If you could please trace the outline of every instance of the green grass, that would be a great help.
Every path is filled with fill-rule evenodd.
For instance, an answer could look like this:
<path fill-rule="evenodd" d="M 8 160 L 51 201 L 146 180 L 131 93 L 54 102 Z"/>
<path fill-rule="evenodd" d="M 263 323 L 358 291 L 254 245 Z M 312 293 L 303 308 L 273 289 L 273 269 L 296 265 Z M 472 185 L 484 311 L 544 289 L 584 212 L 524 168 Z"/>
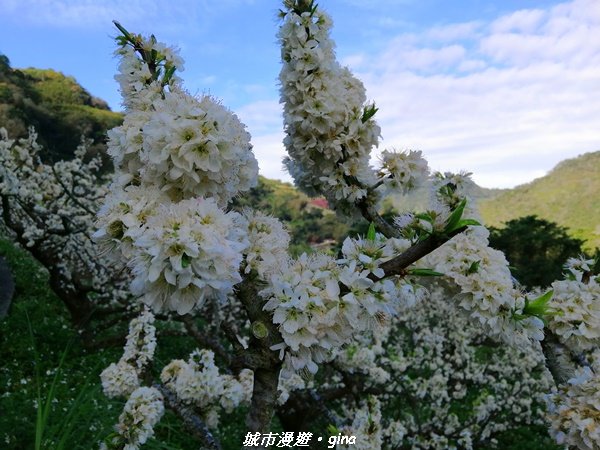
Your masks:
<path fill-rule="evenodd" d="M 122 400 L 109 400 L 102 392 L 99 374 L 105 367 L 119 359 L 123 348 L 113 348 L 90 352 L 83 348 L 68 320 L 67 311 L 48 287 L 48 275 L 24 250 L 14 247 L 8 240 L 0 238 L 0 254 L 7 259 L 15 279 L 15 296 L 8 316 L 0 322 L 0 416 L 0 447 L 4 450 L 89 450 L 98 447 L 98 442 L 111 433 L 124 404 Z M 152 450 L 195 450 L 199 447 L 182 428 L 180 420 L 168 411 L 156 428 L 156 438 L 143 447 Z M 163 360 L 168 358 L 167 353 L 184 355 L 190 347 L 175 339 L 166 338 L 159 356 Z M 235 424 L 243 423 L 242 417 L 228 418 Z M 239 436 L 234 436 L 237 442 L 241 442 Z"/>
<path fill-rule="evenodd" d="M 9 315 L 0 322 L 0 360 L 4 361 L 0 369 L 0 386 L 4 387 L 0 400 L 0 410 L 12 412 L 0 415 L 0 444 L 7 449 L 61 449 L 89 449 L 101 437 L 108 423 L 117 417 L 117 406 L 104 398 L 100 391 L 99 374 L 103 367 L 119 354 L 115 350 L 92 354 L 86 353 L 78 343 L 76 334 L 69 325 L 66 310 L 47 286 L 47 274 L 25 251 L 15 248 L 7 240 L 0 240 L 0 254 L 4 255 L 12 269 L 15 280 L 15 295 Z"/>

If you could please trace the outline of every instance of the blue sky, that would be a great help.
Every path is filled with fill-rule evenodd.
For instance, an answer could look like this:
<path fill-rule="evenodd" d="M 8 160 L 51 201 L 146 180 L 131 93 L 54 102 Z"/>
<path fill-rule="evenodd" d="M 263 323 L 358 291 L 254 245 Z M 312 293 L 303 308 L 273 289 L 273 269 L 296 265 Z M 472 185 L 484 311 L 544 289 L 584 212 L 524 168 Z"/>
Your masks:
<path fill-rule="evenodd" d="M 551 1 L 547 0 L 323 0 L 318 3 L 333 16 L 338 58 L 353 69 L 366 85 L 368 97 L 378 104 L 383 140 L 380 148 L 421 149 L 435 170 L 470 170 L 479 184 L 488 187 L 510 187 L 540 177 L 561 160 L 600 149 L 600 0 Z M 276 41 L 278 1 L 272 0 L 133 0 L 127 1 L 55 0 L 1 0 L 0 52 L 6 54 L 14 67 L 52 68 L 75 77 L 89 92 L 108 101 L 113 109 L 120 110 L 120 100 L 114 76 L 116 68 L 113 39 L 117 32 L 110 21 L 115 18 L 132 31 L 155 34 L 159 40 L 179 47 L 186 62 L 182 77 L 190 93 L 210 92 L 236 112 L 251 132 L 262 175 L 289 180 L 280 165 L 283 154 L 280 110 L 277 88 L 279 52 Z"/>

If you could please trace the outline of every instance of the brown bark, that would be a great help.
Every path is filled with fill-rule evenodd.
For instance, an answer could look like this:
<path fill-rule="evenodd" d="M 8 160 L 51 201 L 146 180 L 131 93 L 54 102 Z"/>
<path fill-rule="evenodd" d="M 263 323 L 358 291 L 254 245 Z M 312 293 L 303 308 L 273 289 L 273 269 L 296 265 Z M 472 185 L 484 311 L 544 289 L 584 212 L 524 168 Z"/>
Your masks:
<path fill-rule="evenodd" d="M 184 405 L 177 399 L 176 395 L 163 385 L 159 384 L 155 384 L 154 387 L 160 391 L 163 396 L 165 405 L 179 416 L 185 424 L 187 428 L 191 433 L 201 444 L 200 450 L 221 450 L 221 446 L 217 439 L 212 434 L 206 425 L 191 409 Z"/>

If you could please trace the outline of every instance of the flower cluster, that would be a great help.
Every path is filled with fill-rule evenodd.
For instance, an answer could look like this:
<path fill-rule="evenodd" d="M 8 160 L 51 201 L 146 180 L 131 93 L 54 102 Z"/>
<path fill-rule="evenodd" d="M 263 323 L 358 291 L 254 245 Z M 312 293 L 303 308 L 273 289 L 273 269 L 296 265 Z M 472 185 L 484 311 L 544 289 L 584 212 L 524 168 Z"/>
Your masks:
<path fill-rule="evenodd" d="M 381 403 L 374 397 L 369 397 L 360 408 L 351 412 L 354 418 L 351 425 L 342 429 L 342 435 L 349 436 L 353 436 L 357 439 L 347 445 L 343 444 L 338 444 L 335 449 L 342 450 L 377 450 L 381 449 L 383 444 L 381 423 L 382 423 Z"/>
<path fill-rule="evenodd" d="M 40 158 L 43 149 L 37 142 L 37 134 L 30 128 L 29 137 L 17 140 L 9 139 L 5 129 L 0 128 L 0 210 L 3 220 L 3 224 L 16 240 L 22 245 L 49 271 L 54 292 L 68 305 L 74 323 L 87 317 L 91 309 L 101 310 L 114 307 L 118 303 L 124 303 L 129 295 L 127 287 L 130 280 L 126 274 L 114 270 L 110 260 L 103 255 L 98 255 L 94 244 L 90 238 L 95 218 L 95 212 L 107 190 L 106 180 L 98 174 L 101 164 L 100 158 L 89 158 L 86 143 L 82 143 L 76 150 L 72 159 L 48 164 L 42 162 Z"/>
<path fill-rule="evenodd" d="M 242 370 L 237 378 L 231 375 L 220 373 L 214 362 L 214 354 L 208 350 L 196 350 L 190 356 L 189 361 L 174 360 L 164 367 L 161 374 L 161 381 L 170 389 L 185 403 L 196 406 L 201 410 L 205 421 L 210 428 L 217 428 L 219 419 L 218 406 L 229 412 L 241 404 L 249 403 L 253 387 L 253 372 L 246 369 Z"/>
<path fill-rule="evenodd" d="M 246 191 L 256 184 L 258 166 L 251 149 L 250 136 L 245 127 L 233 113 L 208 95 L 198 99 L 178 90 L 164 94 L 164 98 L 153 102 L 153 110 L 142 129 L 142 150 L 140 158 L 144 164 L 144 169 L 141 173 L 142 181 L 149 184 L 157 184 L 174 199 L 197 197 L 214 197 L 221 206 L 225 206 L 239 191 Z"/>
<path fill-rule="evenodd" d="M 131 321 L 129 327 L 129 332 L 127 336 L 122 359 L 129 361 L 134 361 L 138 370 L 142 370 L 152 361 L 156 347 L 156 329 L 154 325 L 155 317 L 147 308 L 145 308 L 140 316 Z"/>
<path fill-rule="evenodd" d="M 436 171 L 431 180 L 431 203 L 435 205 L 437 203 L 452 209 L 456 207 L 463 199 L 468 199 L 467 204 L 471 209 L 468 213 L 470 217 L 477 213 L 472 196 L 475 184 L 470 177 L 471 173 L 467 172 L 453 173 L 449 172 L 441 173 Z"/>
<path fill-rule="evenodd" d="M 583 255 L 577 258 L 573 257 L 568 259 L 564 266 L 566 273 L 568 279 L 573 279 L 579 281 L 583 281 L 586 276 L 591 278 L 593 268 L 596 261 L 593 259 L 586 259 Z"/>
<path fill-rule="evenodd" d="M 157 41 L 153 36 L 146 38 L 139 36 L 132 36 L 128 33 L 127 34 L 135 42 L 123 40 L 123 38 L 119 38 L 122 44 L 114 54 L 119 58 L 118 73 L 115 78 L 119 84 L 124 104 L 129 113 L 148 110 L 153 101 L 161 98 L 166 85 L 172 88 L 180 86 L 182 81 L 175 75 L 175 69 L 180 72 L 184 70 L 184 63 L 177 50 Z M 148 55 L 155 54 L 155 63 L 152 69 L 146 62 L 137 55 L 140 51 Z"/>
<path fill-rule="evenodd" d="M 591 261 L 580 259 L 570 259 L 567 266 L 568 274 L 568 279 L 553 282 L 552 287 L 554 294 L 548 305 L 550 313 L 548 319 L 548 327 L 570 348 L 578 351 L 596 349 L 600 344 L 600 284 L 597 277 L 591 277 L 584 282 L 583 275 L 590 272 Z"/>
<path fill-rule="evenodd" d="M 374 335 L 366 334 L 355 336 L 354 341 L 347 345 L 336 354 L 335 361 L 336 367 L 350 374 L 361 374 L 366 376 L 366 386 L 372 387 L 373 386 L 383 385 L 390 380 L 391 375 L 383 366 L 379 364 L 386 350 L 383 344 L 389 337 L 389 327 L 383 327 Z"/>
<path fill-rule="evenodd" d="M 119 418 L 119 422 L 116 427 L 117 435 L 108 442 L 101 445 L 101 450 L 117 449 L 132 450 L 136 450 L 148 440 L 154 433 L 154 427 L 161 418 L 164 413 L 163 396 L 156 388 L 150 387 L 140 387 L 131 394 Z"/>
<path fill-rule="evenodd" d="M 342 252 L 343 258 L 337 261 L 340 264 L 355 264 L 361 268 L 361 275 L 367 276 L 371 273 L 378 278 L 383 278 L 385 274 L 379 266 L 393 257 L 409 248 L 411 243 L 406 240 L 393 238 L 389 239 L 377 232 L 372 239 L 359 237 L 357 238 L 346 238 L 342 245 Z"/>
<path fill-rule="evenodd" d="M 278 325 L 284 342 L 274 347 L 283 353 L 288 347 L 291 366 L 296 370 L 306 369 L 313 374 L 317 371 L 317 363 L 330 359 L 334 351 L 349 341 L 354 334 L 380 324 L 396 312 L 403 299 L 403 290 L 391 279 L 375 281 L 368 276 L 383 277 L 383 272 L 379 265 L 392 257 L 396 249 L 405 248 L 406 241 L 385 238 L 381 235 L 376 235 L 375 239 L 347 239 L 342 246 L 342 259 L 337 260 L 322 254 L 304 255 L 282 268 L 269 279 L 269 284 L 260 294 L 268 300 L 263 309 L 273 312 L 273 322 Z"/>
<path fill-rule="evenodd" d="M 184 91 L 179 80 L 172 75 L 182 63 L 176 52 L 153 39 L 146 40 L 132 37 L 139 49 L 126 45 L 117 53 L 121 56 L 120 73 L 117 77 L 125 103 L 128 109 L 123 125 L 109 132 L 109 153 L 113 158 L 120 173 L 115 176 L 116 185 L 138 184 L 155 185 L 162 191 L 166 192 L 173 201 L 195 197 L 214 197 L 221 206 L 225 206 L 238 192 L 247 190 L 256 184 L 258 167 L 250 142 L 250 136 L 238 117 L 207 94 L 197 99 Z M 159 79 L 161 75 L 161 63 L 164 67 L 163 80 Z M 148 61 L 149 55 L 155 55 L 154 61 Z M 145 59 L 138 57 L 136 53 L 140 53 Z"/>
<path fill-rule="evenodd" d="M 244 221 L 240 215 L 234 212 L 224 213 L 212 199 L 199 198 L 158 206 L 156 215 L 149 217 L 146 226 L 133 242 L 134 256 L 129 263 L 134 277 L 132 284 L 133 293 L 143 297 L 143 301 L 157 311 L 164 310 L 171 310 L 183 315 L 202 305 L 206 299 L 217 299 L 224 300 L 235 284 L 241 281 L 239 267 L 242 260 L 242 252 L 247 246 L 246 236 L 243 231 Z"/>
<path fill-rule="evenodd" d="M 493 336 L 509 341 L 514 344 L 526 344 L 527 338 L 540 341 L 543 337 L 543 322 L 534 315 L 515 320 L 521 315 L 526 301 L 514 286 L 508 263 L 502 253 L 489 247 L 488 242 L 489 231 L 482 227 L 474 227 L 458 235 L 427 257 L 426 261 L 438 271 L 447 276 L 451 283 L 457 286 L 459 290 L 456 300 L 460 306 L 469 312 L 470 316 L 488 331 Z"/>
<path fill-rule="evenodd" d="M 247 234 L 249 242 L 249 246 L 245 252 L 246 255 L 245 260 L 246 264 L 245 273 L 249 273 L 254 269 L 262 279 L 266 279 L 282 267 L 286 266 L 289 258 L 288 249 L 290 237 L 280 221 L 276 218 L 270 217 L 258 211 L 248 209 L 243 211 L 243 215 L 246 219 L 248 223 L 248 229 Z"/>
<path fill-rule="evenodd" d="M 369 155 L 372 147 L 377 145 L 380 132 L 379 127 L 372 118 L 376 111 L 374 106 L 366 105 L 365 90 L 361 82 L 335 60 L 334 45 L 329 35 L 332 22 L 328 15 L 321 11 L 302 7 L 302 2 L 287 1 L 283 25 L 278 34 L 282 47 L 283 66 L 280 75 L 281 91 L 281 101 L 284 105 L 284 124 L 286 135 L 284 142 L 289 156 L 283 161 L 298 186 L 309 194 L 317 192 L 324 194 L 331 205 L 351 211 L 350 205 L 366 195 L 365 187 L 373 185 L 376 180 L 375 174 L 369 166 Z"/>
<path fill-rule="evenodd" d="M 250 137 L 237 117 L 209 96 L 197 99 L 184 92 L 173 74 L 181 61 L 175 52 L 152 38 L 147 40 L 124 32 L 119 79 L 125 103 L 128 109 L 124 124 L 109 133 L 109 150 L 114 159 L 117 169 L 111 189 L 100 212 L 95 237 L 99 243 L 135 276 L 130 289 L 156 311 L 169 310 L 185 314 L 202 305 L 206 299 L 223 299 L 241 279 L 239 271 L 243 250 L 247 247 L 246 222 L 237 212 L 224 213 L 221 209 L 240 191 L 247 190 L 257 182 L 257 164 L 251 150 Z"/>
<path fill-rule="evenodd" d="M 393 192 L 400 192 L 405 193 L 424 185 L 428 179 L 429 171 L 427 162 L 423 157 L 421 151 L 414 151 L 400 152 L 384 150 L 381 154 L 382 165 L 380 175 L 387 189 Z"/>
<path fill-rule="evenodd" d="M 317 370 L 317 364 L 329 358 L 331 349 L 341 346 L 352 332 L 352 327 L 345 319 L 345 315 L 358 308 L 357 304 L 348 304 L 340 300 L 340 289 L 336 279 L 338 267 L 334 259 L 325 255 L 319 254 L 308 256 L 305 254 L 271 277 L 268 287 L 261 291 L 261 296 L 268 300 L 263 309 L 273 312 L 273 323 L 278 325 L 284 342 L 274 349 L 284 350 L 289 347 L 291 354 L 291 364 L 296 371 L 305 368 L 314 374 Z"/>
<path fill-rule="evenodd" d="M 309 388 L 314 388 L 314 384 L 313 381 L 301 376 L 290 367 L 285 366 L 290 364 L 288 359 L 284 364 L 284 366 L 280 372 L 278 383 L 278 391 L 279 395 L 278 400 L 278 405 L 284 405 L 288 400 L 292 392 L 298 390 Z"/>
<path fill-rule="evenodd" d="M 133 243 L 145 227 L 149 218 L 157 215 L 159 205 L 170 203 L 168 197 L 155 186 L 135 186 L 131 185 L 123 189 L 115 188 L 110 196 L 107 196 L 98 213 L 96 224 L 98 230 L 92 235 L 102 254 L 106 255 L 112 263 L 120 267 L 126 265 L 133 257 L 135 253 Z"/>
<path fill-rule="evenodd" d="M 356 389 L 377 393 L 372 397 L 386 413 L 373 425 L 373 430 L 380 429 L 379 448 L 410 448 L 418 450 L 433 450 L 491 448 L 496 434 L 521 424 L 532 423 L 543 424 L 543 416 L 540 406 L 544 395 L 551 385 L 551 380 L 544 368 L 544 356 L 532 346 L 516 349 L 484 344 L 488 332 L 464 316 L 456 304 L 448 301 L 446 288 L 434 282 L 428 286 L 429 294 L 427 300 L 415 308 L 406 309 L 395 322 L 381 331 L 358 337 L 355 343 L 340 351 L 333 363 L 338 370 L 343 370 L 345 375 L 337 388 Z M 366 417 L 345 402 L 344 420 L 351 423 Z"/>
<path fill-rule="evenodd" d="M 550 432 L 559 444 L 583 450 L 594 450 L 600 447 L 600 379 L 588 366 L 578 370 L 575 377 L 569 380 L 567 384 L 560 386 L 558 392 L 547 396 L 549 416 L 551 426 Z"/>
<path fill-rule="evenodd" d="M 156 345 L 156 330 L 154 324 L 154 315 L 145 308 L 141 315 L 130 322 L 129 329 L 123 355 L 117 364 L 113 363 L 108 366 L 101 374 L 102 387 L 105 394 L 111 398 L 130 395 L 134 391 L 139 388 L 141 375 L 153 358 Z"/>

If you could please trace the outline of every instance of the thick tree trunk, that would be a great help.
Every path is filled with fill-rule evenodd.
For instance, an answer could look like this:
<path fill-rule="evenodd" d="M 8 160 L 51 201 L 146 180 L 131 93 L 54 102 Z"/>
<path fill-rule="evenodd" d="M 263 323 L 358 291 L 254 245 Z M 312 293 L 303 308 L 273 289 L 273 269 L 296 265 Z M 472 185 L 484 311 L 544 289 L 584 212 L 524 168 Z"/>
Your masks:
<path fill-rule="evenodd" d="M 280 365 L 269 369 L 261 368 L 255 370 L 254 375 L 254 385 L 251 406 L 246 423 L 248 431 L 265 433 L 269 431 L 270 423 L 274 413 L 278 396 L 278 384 Z"/>

